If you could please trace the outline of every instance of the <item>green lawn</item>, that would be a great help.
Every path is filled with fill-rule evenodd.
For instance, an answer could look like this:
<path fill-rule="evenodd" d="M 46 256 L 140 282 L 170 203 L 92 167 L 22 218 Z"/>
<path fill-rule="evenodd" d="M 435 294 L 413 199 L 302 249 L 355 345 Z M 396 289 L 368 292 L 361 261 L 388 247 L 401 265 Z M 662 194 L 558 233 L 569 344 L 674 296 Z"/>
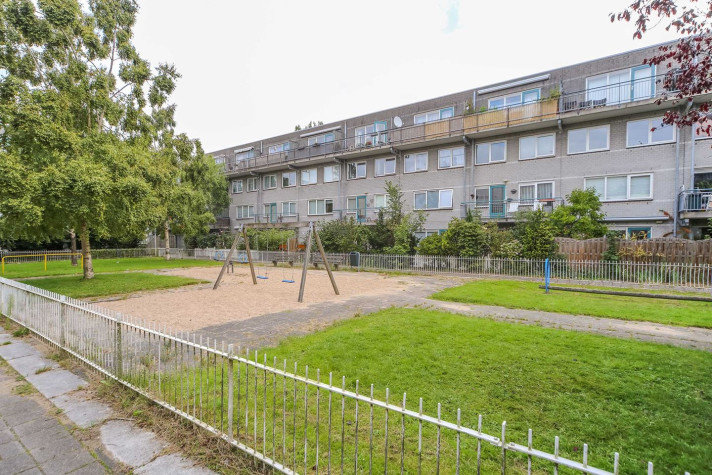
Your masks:
<path fill-rule="evenodd" d="M 566 292 L 553 290 L 548 294 L 538 287 L 541 283 L 535 282 L 496 280 L 479 280 L 456 287 L 450 288 L 434 294 L 432 298 L 439 300 L 517 308 L 630 320 L 647 321 L 673 325 L 712 328 L 712 302 L 703 302 L 685 301 Z M 619 288 L 611 290 L 632 290 Z"/>
<path fill-rule="evenodd" d="M 74 298 L 83 298 L 125 294 L 140 291 L 171 288 L 207 282 L 203 280 L 174 276 L 167 276 L 138 272 L 131 273 L 97 274 L 92 280 L 85 280 L 80 276 L 66 276 L 32 279 L 25 281 L 27 284 Z"/>
<path fill-rule="evenodd" d="M 437 403 L 441 401 L 443 418 L 454 422 L 457 408 L 461 408 L 463 424 L 476 428 L 478 413 L 484 416 L 483 430 L 499 437 L 502 420 L 508 423 L 508 440 L 526 445 L 526 429 L 534 429 L 534 446 L 552 452 L 554 436 L 561 436 L 561 455 L 580 460 L 583 443 L 590 444 L 589 463 L 612 471 L 613 452 L 621 453 L 621 473 L 645 473 L 647 460 L 654 461 L 656 473 L 712 473 L 712 354 L 668 346 L 539 327 L 523 326 L 438 312 L 413 309 L 392 309 L 350 320 L 315 334 L 286 340 L 276 348 L 267 350 L 267 361 L 288 359 L 290 372 L 296 360 L 302 370 L 308 364 L 311 378 L 320 367 L 323 382 L 333 370 L 336 385 L 344 374 L 352 391 L 358 377 L 362 393 L 368 393 L 370 384 L 375 384 L 377 397 L 383 398 L 386 386 L 390 388 L 392 402 L 398 404 L 407 390 L 408 407 L 417 411 L 417 399 L 423 396 L 425 412 L 435 416 Z M 388 467 L 396 470 L 400 445 L 400 417 L 391 413 L 390 445 L 394 463 Z M 367 447 L 368 405 L 361 404 L 360 466 L 368 468 Z M 485 444 L 483 473 L 498 473 L 499 452 Z M 417 444 L 417 424 L 407 425 L 408 460 L 413 468 L 413 453 Z M 472 473 L 474 443 L 463 441 L 464 465 L 460 473 Z M 454 437 L 443 430 L 443 455 L 454 453 Z M 526 467 L 526 459 L 510 454 L 509 468 Z M 383 413 L 376 410 L 377 439 L 383 438 Z M 434 450 L 434 431 L 425 432 L 430 457 Z M 381 461 L 376 463 L 382 473 L 383 443 L 374 450 Z M 454 468 L 445 456 L 441 469 L 448 473 Z M 551 473 L 551 466 L 536 464 L 537 471 Z M 326 394 L 322 392 L 322 417 L 326 417 Z M 336 398 L 335 418 L 339 418 L 340 399 Z M 425 474 L 435 467 L 423 465 Z"/>
<path fill-rule="evenodd" d="M 146 257 L 144 258 L 94 259 L 93 264 L 96 273 L 118 272 L 192 267 L 209 267 L 222 265 L 223 263 L 210 260 L 178 259 L 167 261 L 162 258 Z M 81 266 L 72 267 L 69 260 L 64 261 L 48 261 L 47 266 L 47 271 L 45 271 L 43 262 L 13 263 L 6 263 L 4 277 L 14 279 L 32 277 L 61 275 L 82 274 Z"/>

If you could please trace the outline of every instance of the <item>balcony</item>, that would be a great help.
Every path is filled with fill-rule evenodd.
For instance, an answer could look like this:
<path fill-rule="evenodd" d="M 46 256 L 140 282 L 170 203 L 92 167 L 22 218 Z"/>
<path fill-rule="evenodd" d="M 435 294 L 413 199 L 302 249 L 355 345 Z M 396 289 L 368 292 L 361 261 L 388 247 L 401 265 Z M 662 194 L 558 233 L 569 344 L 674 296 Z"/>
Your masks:
<path fill-rule="evenodd" d="M 465 202 L 461 204 L 461 218 L 465 218 L 468 211 L 475 213 L 484 221 L 510 221 L 514 219 L 519 212 L 539 210 L 540 209 L 546 212 L 553 212 L 553 210 L 564 203 L 564 199 L 559 197 L 534 200 L 513 200 Z"/>
<path fill-rule="evenodd" d="M 712 189 L 694 189 L 681 192 L 679 195 L 679 213 L 681 218 L 686 219 L 707 219 L 712 218 Z"/>
<path fill-rule="evenodd" d="M 665 74 L 656 76 L 612 84 L 605 86 L 589 88 L 585 90 L 563 94 L 561 98 L 561 113 L 592 110 L 610 106 L 622 106 L 641 101 L 656 99 L 666 92 L 662 86 Z"/>
<path fill-rule="evenodd" d="M 260 224 L 268 224 L 291 223 L 299 223 L 299 214 L 290 214 L 276 213 L 257 214 L 253 216 L 255 223 Z"/>
<path fill-rule="evenodd" d="M 552 98 L 526 104 L 484 111 L 474 114 L 464 116 L 463 121 L 464 133 L 469 134 L 493 129 L 502 128 L 553 119 L 557 118 L 559 100 L 556 98 Z"/>

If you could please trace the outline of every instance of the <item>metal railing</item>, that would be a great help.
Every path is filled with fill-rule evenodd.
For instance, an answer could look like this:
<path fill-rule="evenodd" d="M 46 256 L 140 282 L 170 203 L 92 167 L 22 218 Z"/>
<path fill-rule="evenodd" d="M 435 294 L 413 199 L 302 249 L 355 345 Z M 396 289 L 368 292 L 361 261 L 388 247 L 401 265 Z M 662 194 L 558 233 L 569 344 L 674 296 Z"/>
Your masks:
<path fill-rule="evenodd" d="M 505 220 L 515 218 L 518 212 L 525 211 L 532 211 L 540 209 L 546 212 L 553 212 L 553 210 L 564 203 L 564 198 L 556 198 L 533 200 L 512 200 L 470 201 L 461 203 L 461 218 L 465 217 L 468 211 L 476 213 L 484 220 Z"/>
<path fill-rule="evenodd" d="M 294 222 L 299 222 L 299 213 L 273 213 L 257 214 L 253 215 L 254 221 L 256 223 L 271 223 Z"/>
<path fill-rule="evenodd" d="M 695 211 L 700 212 L 712 212 L 712 189 L 695 189 L 683 191 L 679 194 L 679 212 L 685 212 Z"/>
<path fill-rule="evenodd" d="M 660 95 L 665 91 L 662 85 L 666 74 L 634 80 L 625 81 L 600 87 L 588 88 L 581 91 L 566 93 L 562 95 L 560 109 L 561 113 L 585 110 L 608 106 L 619 105 L 652 99 Z"/>
<path fill-rule="evenodd" d="M 390 469 L 402 473 L 484 473 L 520 471 L 527 464 L 527 473 L 553 468 L 555 474 L 561 466 L 589 474 L 618 474 L 619 453 L 611 454 L 606 469 L 589 465 L 588 445 L 584 443 L 580 461 L 565 457 L 559 452 L 559 437 L 553 441 L 554 453 L 534 448 L 531 428 L 524 443 L 513 442 L 504 421 L 497 436 L 484 432 L 482 415 L 477 416 L 477 429 L 465 425 L 462 420 L 473 420 L 474 415 L 463 415 L 458 408 L 454 422 L 444 418 L 441 403 L 433 415 L 427 413 L 421 397 L 416 404 L 404 394 L 393 402 L 387 387 L 383 399 L 375 397 L 373 384 L 367 387 L 320 371 L 273 359 L 268 362 L 267 357 L 208 339 L 109 311 L 94 305 L 0 277 L 0 312 L 100 372 L 208 431 L 274 469 L 282 473 L 354 472 L 386 472 Z M 648 461 L 648 474 L 653 474 L 653 464 Z"/>

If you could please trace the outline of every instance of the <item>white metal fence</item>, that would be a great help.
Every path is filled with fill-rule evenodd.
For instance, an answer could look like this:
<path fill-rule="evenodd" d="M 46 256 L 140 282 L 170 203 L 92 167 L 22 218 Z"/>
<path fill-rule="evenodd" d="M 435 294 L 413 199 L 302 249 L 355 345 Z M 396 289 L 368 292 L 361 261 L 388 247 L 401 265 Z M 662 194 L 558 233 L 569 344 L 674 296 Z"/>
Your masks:
<path fill-rule="evenodd" d="M 96 306 L 0 277 L 0 312 L 109 377 L 149 398 L 167 409 L 200 426 L 276 470 L 285 473 L 356 472 L 445 473 L 529 473 L 566 467 L 576 472 L 591 474 L 619 474 L 620 461 L 617 453 L 598 458 L 607 468 L 590 466 L 588 446 L 584 443 L 580 460 L 574 460 L 559 454 L 559 437 L 552 441 L 554 452 L 533 448 L 531 428 L 526 441 L 519 443 L 509 440 L 506 421 L 497 436 L 482 432 L 482 415 L 477 417 L 477 429 L 462 423 L 473 420 L 473 415 L 463 415 L 458 408 L 455 422 L 444 420 L 439 403 L 434 415 L 426 413 L 422 398 L 414 405 L 405 394 L 392 401 L 387 388 L 384 400 L 374 398 L 374 386 L 366 387 L 316 371 L 292 365 L 252 353 L 200 337 L 118 314 Z M 637 461 L 631 462 L 643 472 L 647 469 Z M 648 462 L 647 473 L 653 474 L 653 464 Z"/>

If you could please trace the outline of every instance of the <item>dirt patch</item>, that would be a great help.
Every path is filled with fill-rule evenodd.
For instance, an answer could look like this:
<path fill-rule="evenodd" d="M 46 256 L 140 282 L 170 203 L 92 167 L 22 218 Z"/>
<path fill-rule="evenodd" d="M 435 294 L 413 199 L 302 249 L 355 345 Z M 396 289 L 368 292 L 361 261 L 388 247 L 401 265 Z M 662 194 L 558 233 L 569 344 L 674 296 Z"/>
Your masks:
<path fill-rule="evenodd" d="M 340 294 L 335 296 L 326 271 L 309 269 L 303 303 L 297 303 L 301 269 L 266 267 L 257 267 L 258 274 L 267 275 L 268 279 L 258 279 L 258 285 L 253 285 L 248 267 L 236 266 L 234 274 L 225 274 L 219 288 L 213 291 L 212 286 L 182 288 L 145 293 L 122 300 L 100 302 L 101 306 L 134 316 L 158 322 L 176 329 L 192 331 L 208 326 L 234 321 L 239 321 L 266 314 L 295 309 L 304 309 L 312 305 L 328 301 L 333 302 L 345 301 L 353 297 L 371 296 L 375 299 L 382 295 L 405 291 L 409 284 L 401 277 L 391 277 L 370 272 L 334 272 Z M 188 268 L 158 271 L 163 275 L 174 275 L 214 281 L 219 274 L 220 268 Z M 283 279 L 295 280 L 295 283 L 283 283 Z"/>

